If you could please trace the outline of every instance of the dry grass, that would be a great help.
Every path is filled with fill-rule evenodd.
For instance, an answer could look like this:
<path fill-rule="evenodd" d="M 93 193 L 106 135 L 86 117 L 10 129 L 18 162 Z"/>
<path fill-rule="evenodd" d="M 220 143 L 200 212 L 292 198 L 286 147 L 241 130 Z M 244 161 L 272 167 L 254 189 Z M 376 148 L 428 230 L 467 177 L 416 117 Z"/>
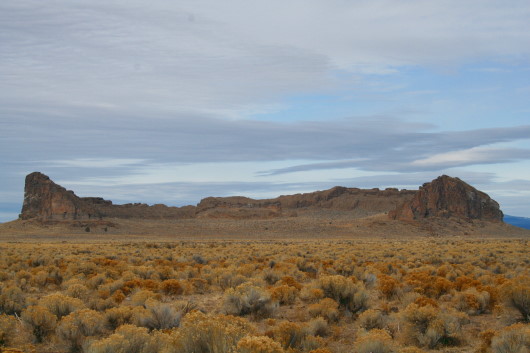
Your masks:
<path fill-rule="evenodd" d="M 527 324 L 530 265 L 527 239 L 480 239 L 444 238 L 321 240 L 196 240 L 162 241 L 154 237 L 146 241 L 81 241 L 76 238 L 58 242 L 42 241 L 38 243 L 16 242 L 0 244 L 0 348 L 53 353 L 74 352 L 100 353 L 109 352 L 216 352 L 254 353 L 313 352 L 339 353 L 346 352 L 524 352 L 529 349 L 530 335 Z"/>

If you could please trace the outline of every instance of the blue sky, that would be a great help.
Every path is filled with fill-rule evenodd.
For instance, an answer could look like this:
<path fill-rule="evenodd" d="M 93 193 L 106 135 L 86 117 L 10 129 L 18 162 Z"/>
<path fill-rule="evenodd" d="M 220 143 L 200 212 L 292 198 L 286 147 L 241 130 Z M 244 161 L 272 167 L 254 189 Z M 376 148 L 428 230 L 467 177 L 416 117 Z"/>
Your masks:
<path fill-rule="evenodd" d="M 19 0 L 0 2 L 0 222 L 16 218 L 22 204 L 24 175 L 39 170 L 81 196 L 100 196 L 118 202 L 165 203 L 171 205 L 195 204 L 205 196 L 241 195 L 263 197 L 318 190 L 338 185 L 357 187 L 401 187 L 413 189 L 443 173 L 462 178 L 497 199 L 506 214 L 530 217 L 530 16 L 529 1 L 452 0 L 434 1 L 389 1 L 303 0 L 250 2 L 241 0 L 153 1 L 33 1 Z"/>

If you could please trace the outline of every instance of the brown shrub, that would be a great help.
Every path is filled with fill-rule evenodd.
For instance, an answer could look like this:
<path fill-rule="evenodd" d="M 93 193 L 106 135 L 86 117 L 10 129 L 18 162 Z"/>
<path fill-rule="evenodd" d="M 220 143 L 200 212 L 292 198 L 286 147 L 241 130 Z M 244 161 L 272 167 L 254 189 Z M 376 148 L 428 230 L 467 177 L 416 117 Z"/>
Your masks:
<path fill-rule="evenodd" d="M 169 295 L 180 295 L 182 294 L 184 290 L 180 282 L 180 281 L 173 279 L 170 279 L 163 281 L 160 286 L 161 289 L 164 294 Z"/>
<path fill-rule="evenodd" d="M 68 296 L 82 300 L 86 300 L 88 298 L 89 294 L 89 290 L 85 285 L 78 283 L 74 283 L 68 287 L 66 292 Z"/>
<path fill-rule="evenodd" d="M 300 293 L 300 298 L 305 301 L 308 302 L 316 302 L 324 298 L 324 292 L 323 290 L 319 288 L 315 288 L 309 286 L 303 287 Z"/>
<path fill-rule="evenodd" d="M 446 311 L 442 312 L 438 309 L 431 306 L 420 307 L 415 304 L 411 304 L 403 311 L 402 316 L 405 321 L 406 327 L 406 341 L 419 346 L 432 348 L 438 345 L 456 345 L 460 343 L 461 333 L 461 326 L 467 321 L 467 317 L 462 313 Z"/>
<path fill-rule="evenodd" d="M 0 315 L 0 347 L 6 345 L 10 344 L 15 333 L 16 325 L 16 320 L 14 317 L 5 315 L 1 314 L 3 315 Z"/>
<path fill-rule="evenodd" d="M 136 318 L 139 325 L 147 328 L 151 330 L 155 329 L 158 330 L 165 330 L 173 328 L 179 326 L 182 314 L 170 304 L 153 301 L 149 301 L 146 305 L 146 315 L 141 316 Z"/>
<path fill-rule="evenodd" d="M 434 299 L 423 296 L 420 296 L 414 300 L 414 304 L 418 305 L 419 307 L 423 307 L 429 305 L 433 307 L 438 308 L 438 302 L 435 300 Z"/>
<path fill-rule="evenodd" d="M 146 328 L 129 325 L 123 325 L 118 328 L 114 334 L 104 339 L 99 340 L 87 343 L 84 351 L 87 353 L 112 353 L 116 352 L 133 353 L 153 353 L 162 352 L 169 342 L 168 336 L 160 333 L 156 333 L 151 336 Z"/>
<path fill-rule="evenodd" d="M 284 285 L 286 285 L 298 289 L 296 290 L 301 290 L 302 286 L 302 285 L 295 280 L 292 276 L 286 276 L 282 277 L 279 284 Z"/>
<path fill-rule="evenodd" d="M 364 312 L 360 314 L 357 320 L 360 326 L 366 330 L 379 329 L 383 329 L 385 326 L 385 315 L 379 310 L 369 309 Z"/>
<path fill-rule="evenodd" d="M 260 288 L 247 283 L 246 283 L 239 286 L 234 289 L 230 288 L 225 291 L 223 302 L 223 309 L 225 313 L 238 316 L 251 315 L 254 317 L 270 317 L 275 311 L 277 307 L 277 302 L 273 300 L 268 292 Z"/>
<path fill-rule="evenodd" d="M 238 342 L 237 347 L 237 353 L 284 353 L 285 351 L 283 350 L 281 345 L 270 338 L 265 336 L 245 336 Z"/>
<path fill-rule="evenodd" d="M 397 296 L 402 286 L 401 283 L 392 277 L 387 275 L 382 274 L 377 277 L 378 289 L 383 295 L 387 299 L 391 299 Z"/>
<path fill-rule="evenodd" d="M 313 319 L 308 322 L 306 327 L 305 330 L 308 334 L 312 336 L 316 336 L 325 337 L 329 335 L 330 331 L 330 329 L 328 323 L 325 319 L 321 317 L 318 317 Z"/>
<path fill-rule="evenodd" d="M 373 329 L 367 333 L 358 337 L 354 343 L 355 351 L 357 353 L 390 353 L 394 352 L 394 346 L 393 341 L 389 333 L 383 330 L 377 329 Z"/>
<path fill-rule="evenodd" d="M 354 313 L 368 308 L 368 294 L 364 287 L 361 283 L 354 283 L 352 280 L 340 275 L 332 275 L 330 276 L 323 276 L 318 279 L 318 285 L 323 290 L 325 297 L 332 298 L 341 306 L 349 310 Z"/>
<path fill-rule="evenodd" d="M 428 272 L 424 271 L 418 271 L 407 274 L 405 278 L 406 283 L 411 286 L 414 291 L 420 294 L 433 298 L 439 298 L 443 294 L 447 293 L 454 288 L 453 283 L 445 278 L 437 276 L 431 276 Z"/>
<path fill-rule="evenodd" d="M 26 296 L 20 288 L 11 286 L 2 290 L 0 296 L 0 313 L 10 314 L 20 314 L 26 306 Z"/>
<path fill-rule="evenodd" d="M 294 287 L 286 285 L 280 285 L 282 286 L 275 287 L 268 289 L 268 290 L 271 295 L 272 300 L 279 302 L 280 305 L 284 305 L 293 304 L 297 298 L 298 290 Z"/>
<path fill-rule="evenodd" d="M 72 313 L 62 319 L 59 323 L 56 331 L 57 335 L 67 346 L 70 352 L 79 352 L 84 342 L 87 337 L 96 335 L 104 331 L 104 327 L 105 319 L 104 315 L 96 311 L 88 309 L 84 309 Z"/>
<path fill-rule="evenodd" d="M 338 321 L 340 314 L 338 310 L 338 306 L 339 306 L 337 302 L 330 298 L 323 298 L 319 303 L 310 305 L 308 309 L 309 314 L 313 317 L 319 317 L 317 316 L 323 317 L 330 322 L 334 322 Z"/>
<path fill-rule="evenodd" d="M 518 310 L 521 315 L 523 321 L 530 322 L 530 277 L 525 277 L 523 278 L 518 278 L 504 284 L 502 289 L 502 293 L 508 305 Z"/>
<path fill-rule="evenodd" d="M 476 288 L 472 287 L 465 291 L 457 293 L 454 298 L 455 308 L 460 311 L 467 313 L 469 315 L 478 315 L 484 313 L 489 310 L 490 306 L 490 296 L 489 292 L 484 291 L 479 293 Z"/>
<path fill-rule="evenodd" d="M 51 313 L 48 309 L 42 306 L 30 306 L 22 313 L 21 318 L 22 320 L 30 329 L 35 338 L 35 341 L 39 343 L 43 341 L 43 339 L 52 333 L 56 326 L 57 322 L 57 317 Z"/>
<path fill-rule="evenodd" d="M 525 353 L 530 351 L 530 326 L 520 323 L 505 328 L 494 336 L 491 341 L 491 349 L 493 353 Z"/>
<path fill-rule="evenodd" d="M 70 297 L 59 293 L 55 293 L 46 296 L 39 300 L 39 304 L 45 307 L 59 319 L 77 310 L 81 309 L 85 307 L 84 303 L 79 299 Z"/>
<path fill-rule="evenodd" d="M 119 306 L 121 307 L 111 308 L 105 311 L 104 316 L 105 314 L 105 324 L 108 329 L 114 330 L 120 326 L 127 324 L 131 324 L 133 321 L 133 313 L 134 315 L 133 307 L 127 306 Z"/>
<path fill-rule="evenodd" d="M 186 315 L 182 320 L 181 327 L 171 333 L 171 352 L 188 353 L 204 352 L 211 353 L 217 353 L 230 352 L 235 349 L 239 340 L 243 337 L 254 333 L 254 330 L 248 322 L 242 318 L 226 315 L 220 315 L 212 316 L 195 311 Z"/>
<path fill-rule="evenodd" d="M 303 329 L 299 324 L 292 322 L 284 321 L 279 324 L 273 328 L 273 336 L 275 340 L 280 343 L 282 347 L 286 350 L 290 348 L 295 349 L 301 346 L 306 333 Z"/>

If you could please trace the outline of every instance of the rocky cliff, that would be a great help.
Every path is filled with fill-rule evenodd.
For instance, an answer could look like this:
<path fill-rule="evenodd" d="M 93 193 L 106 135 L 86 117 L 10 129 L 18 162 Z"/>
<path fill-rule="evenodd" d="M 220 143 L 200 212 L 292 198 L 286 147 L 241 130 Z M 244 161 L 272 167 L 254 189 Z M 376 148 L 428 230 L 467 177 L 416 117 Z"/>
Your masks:
<path fill-rule="evenodd" d="M 391 188 L 383 190 L 336 187 L 327 190 L 308 193 L 282 196 L 272 199 L 257 200 L 244 197 L 209 197 L 204 199 L 196 206 L 170 207 L 160 204 L 151 206 L 139 203 L 133 204 L 115 205 L 110 201 L 97 197 L 78 197 L 72 192 L 55 183 L 42 173 L 34 172 L 26 177 L 24 201 L 20 219 L 56 220 L 99 220 L 107 218 L 140 219 L 180 219 L 203 218 L 248 219 L 268 219 L 282 217 L 290 217 L 305 213 L 318 215 L 335 214 L 339 213 L 352 218 L 359 218 L 388 212 L 391 219 L 406 220 L 415 220 L 433 217 L 451 217 L 502 221 L 503 216 L 498 204 L 484 193 L 473 188 L 459 179 L 443 176 L 422 186 L 419 191 L 401 190 Z"/>
<path fill-rule="evenodd" d="M 485 193 L 478 190 L 459 179 L 443 175 L 432 181 L 424 184 L 419 190 L 412 200 L 405 202 L 399 207 L 389 213 L 389 218 L 407 221 L 426 219 L 434 217 L 445 218 L 451 217 L 471 220 L 476 219 L 498 222 L 503 222 L 503 214 L 499 207 L 498 203 L 492 199 Z"/>
<path fill-rule="evenodd" d="M 135 204 L 115 205 L 112 202 L 99 197 L 79 197 L 69 190 L 55 183 L 47 176 L 39 172 L 35 172 L 26 176 L 23 207 L 20 215 L 20 219 L 61 220 L 96 220 L 106 218 L 145 218 L 149 219 L 164 218 L 192 218 L 195 211 L 193 206 L 183 207 L 170 207 L 163 205 L 156 205 L 150 206 L 139 203 Z"/>

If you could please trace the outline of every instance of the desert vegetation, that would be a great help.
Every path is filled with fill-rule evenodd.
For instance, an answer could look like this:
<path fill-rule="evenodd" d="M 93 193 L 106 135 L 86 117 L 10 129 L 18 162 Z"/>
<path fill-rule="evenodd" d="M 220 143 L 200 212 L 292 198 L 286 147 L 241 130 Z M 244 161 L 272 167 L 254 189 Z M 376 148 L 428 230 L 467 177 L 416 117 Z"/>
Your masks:
<path fill-rule="evenodd" d="M 235 241 L 231 240 L 157 242 L 149 241 L 83 242 L 0 243 L 0 348 L 6 352 L 77 352 L 95 353 L 126 352 L 279 353 L 294 352 L 329 353 L 349 352 L 372 353 L 442 352 L 523 353 L 530 349 L 530 260 L 527 239 L 414 238 L 409 240 L 381 239 L 282 241 Z"/>

